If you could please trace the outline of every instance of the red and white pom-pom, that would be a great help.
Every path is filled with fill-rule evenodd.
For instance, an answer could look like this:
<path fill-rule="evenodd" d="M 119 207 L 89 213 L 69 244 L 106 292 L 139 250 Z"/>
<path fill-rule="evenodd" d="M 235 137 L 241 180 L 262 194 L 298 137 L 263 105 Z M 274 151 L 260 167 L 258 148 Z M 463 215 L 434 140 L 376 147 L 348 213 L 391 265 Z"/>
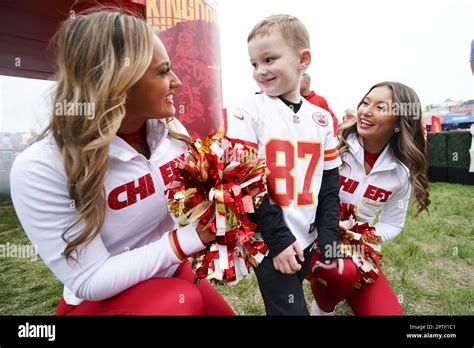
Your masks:
<path fill-rule="evenodd" d="M 235 284 L 248 274 L 252 265 L 257 266 L 268 252 L 268 248 L 260 237 L 253 232 L 256 225 L 249 220 L 247 214 L 253 213 L 263 200 L 265 192 L 265 161 L 261 159 L 241 141 L 224 137 L 213 136 L 197 140 L 189 145 L 187 154 L 174 170 L 175 180 L 168 191 L 168 199 L 170 210 L 175 221 L 180 227 L 196 221 L 207 224 L 212 232 L 216 234 L 216 241 L 209 244 L 204 250 L 193 256 L 193 267 L 196 273 L 196 278 L 222 281 L 228 284 Z"/>
<path fill-rule="evenodd" d="M 339 231 L 341 234 L 341 249 L 346 255 L 350 256 L 357 268 L 358 273 L 355 287 L 359 288 L 366 284 L 370 284 L 376 281 L 379 276 L 378 262 L 382 259 L 381 250 L 382 240 L 380 236 L 376 235 L 376 231 L 375 227 L 367 223 L 359 223 L 357 220 L 356 209 L 355 205 L 342 203 L 340 207 L 340 218 Z"/>

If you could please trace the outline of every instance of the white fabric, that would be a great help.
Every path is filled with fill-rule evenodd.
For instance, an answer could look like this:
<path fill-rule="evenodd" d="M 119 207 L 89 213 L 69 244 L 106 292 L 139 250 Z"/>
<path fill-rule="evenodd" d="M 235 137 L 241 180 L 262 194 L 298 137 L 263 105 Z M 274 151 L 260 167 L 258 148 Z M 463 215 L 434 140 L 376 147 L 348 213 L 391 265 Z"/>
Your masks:
<path fill-rule="evenodd" d="M 334 310 L 330 312 L 326 312 L 319 308 L 319 307 L 314 299 L 312 301 L 310 313 L 311 316 L 335 316 L 335 310 Z"/>
<path fill-rule="evenodd" d="M 377 232 L 385 242 L 395 238 L 401 231 L 404 225 L 410 196 L 411 188 L 408 175 L 409 171 L 393 154 L 388 145 L 380 155 L 370 173 L 366 176 L 364 165 L 364 152 L 362 138 L 352 133 L 347 139 L 350 149 L 344 161 L 348 164 L 340 169 L 341 180 L 340 199 L 341 203 L 355 204 L 358 216 L 362 222 L 373 223 L 378 211 L 382 209 L 378 222 L 375 226 Z"/>
<path fill-rule="evenodd" d="M 286 191 L 293 177 L 293 193 L 292 198 L 286 206 L 279 202 L 283 209 L 283 216 L 288 227 L 296 238 L 302 250 L 313 243 L 316 237 L 316 231 L 312 228 L 317 208 L 317 200 L 322 178 L 323 171 L 337 168 L 341 162 L 339 157 L 329 160 L 324 160 L 325 152 L 336 149 L 336 140 L 333 134 L 333 127 L 331 115 L 325 110 L 307 102 L 303 97 L 301 108 L 296 114 L 284 103 L 278 97 L 271 97 L 265 94 L 256 94 L 236 109 L 233 113 L 228 116 L 226 135 L 231 138 L 241 139 L 258 148 L 258 157 L 265 157 L 267 164 L 267 185 L 270 198 L 273 202 L 277 201 L 275 193 Z M 291 167 L 291 161 L 295 164 L 284 180 L 271 180 L 272 167 L 279 166 L 287 168 Z M 299 193 L 303 193 L 305 181 L 307 185 L 305 192 L 309 193 L 310 199 L 306 200 L 299 198 Z M 319 153 L 315 150 L 320 144 Z"/>
<path fill-rule="evenodd" d="M 87 246 L 80 246 L 79 263 L 69 262 L 61 255 L 67 245 L 62 236 L 63 232 L 79 216 L 67 191 L 67 180 L 61 155 L 53 137 L 48 136 L 32 145 L 17 157 L 11 171 L 11 185 L 12 199 L 19 219 L 32 244 L 36 245 L 43 260 L 65 286 L 64 297 L 66 303 L 76 305 L 84 300 L 102 300 L 113 296 L 138 283 L 153 277 L 172 277 L 181 260 L 173 253 L 167 233 L 176 228 L 168 211 L 167 200 L 164 194 L 166 183 L 170 182 L 170 162 L 185 151 L 185 143 L 167 138 L 167 128 L 161 120 L 150 120 L 147 124 L 147 139 L 152 153 L 149 161 L 118 136 L 112 139 L 109 149 L 109 168 L 104 183 L 107 200 L 106 219 L 101 231 Z M 178 232 L 178 240 L 184 252 L 190 254 L 204 248 L 193 225 Z M 69 231 L 67 237 L 71 239 L 78 235 L 84 226 L 82 222 Z M 110 209 L 114 204 L 121 209 Z"/>

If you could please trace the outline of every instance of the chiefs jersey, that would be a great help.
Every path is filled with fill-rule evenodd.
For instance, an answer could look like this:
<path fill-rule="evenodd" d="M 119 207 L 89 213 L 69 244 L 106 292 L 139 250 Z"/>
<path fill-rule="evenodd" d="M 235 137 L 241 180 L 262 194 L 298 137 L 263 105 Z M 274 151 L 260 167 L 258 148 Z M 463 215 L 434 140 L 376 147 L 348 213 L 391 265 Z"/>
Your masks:
<path fill-rule="evenodd" d="M 308 102 L 302 98 L 302 105 L 299 111 L 295 112 L 277 97 L 271 97 L 265 94 L 256 94 L 227 117 L 226 130 L 226 135 L 231 138 L 237 138 L 245 141 L 248 145 L 257 149 L 260 157 L 265 157 L 267 166 L 267 187 L 271 201 L 277 203 L 282 207 L 285 223 L 295 237 L 302 249 L 313 243 L 316 237 L 316 232 L 313 227 L 318 201 L 318 195 L 322 179 L 323 171 L 337 168 L 341 163 L 336 146 L 331 116 L 327 111 Z"/>
<path fill-rule="evenodd" d="M 366 176 L 364 165 L 364 151 L 362 138 L 354 134 L 348 136 L 349 152 L 343 155 L 343 160 L 348 164 L 340 168 L 340 202 L 357 205 L 357 214 L 361 222 L 373 223 L 380 208 L 381 214 L 375 227 L 377 232 L 382 238 L 384 242 L 392 239 L 400 233 L 404 225 L 411 189 L 409 182 L 409 169 L 397 159 L 387 145 L 375 163 L 370 173 Z"/>
<path fill-rule="evenodd" d="M 155 277 L 171 277 L 184 257 L 205 248 L 192 224 L 177 230 L 169 213 L 165 189 L 173 179 L 172 166 L 176 164 L 175 159 L 183 154 L 187 147 L 184 143 L 167 137 L 167 128 L 162 120 L 148 120 L 147 125 L 147 139 L 151 153 L 150 159 L 146 158 L 116 135 L 109 144 L 109 159 L 108 168 L 104 181 L 104 190 L 106 197 L 106 219 L 99 234 L 89 244 L 79 246 L 78 263 L 66 261 L 62 254 L 67 244 L 62 237 L 63 233 L 79 216 L 74 204 L 69 195 L 62 156 L 52 136 L 48 136 L 34 143 L 16 158 L 11 171 L 11 187 L 12 199 L 19 219 L 32 244 L 37 246 L 41 258 L 65 286 L 64 297 L 66 303 L 76 305 L 85 300 L 102 300 L 113 296 L 142 281 Z M 82 221 L 68 231 L 67 237 L 73 239 L 82 231 L 84 225 Z M 182 133 L 187 131 L 179 124 Z M 175 248 L 180 252 L 178 257 Z"/>

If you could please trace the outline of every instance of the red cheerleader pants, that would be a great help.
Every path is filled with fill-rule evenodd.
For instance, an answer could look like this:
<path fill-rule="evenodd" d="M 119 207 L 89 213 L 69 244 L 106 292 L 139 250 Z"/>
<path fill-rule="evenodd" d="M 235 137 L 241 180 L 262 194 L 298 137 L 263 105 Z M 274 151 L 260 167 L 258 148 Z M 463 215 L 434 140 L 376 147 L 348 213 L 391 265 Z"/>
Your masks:
<path fill-rule="evenodd" d="M 131 315 L 136 316 L 151 315 L 156 316 L 179 315 L 195 316 L 210 315 L 222 315 L 231 316 L 235 314 L 226 302 L 207 280 L 201 280 L 198 285 L 194 285 L 194 273 L 189 262 L 185 261 L 178 268 L 172 278 L 154 278 L 140 283 L 111 298 L 100 301 L 84 301 L 77 306 L 69 305 L 61 298 L 56 315 Z"/>
<path fill-rule="evenodd" d="M 374 283 L 365 285 L 360 289 L 353 288 L 357 278 L 357 270 L 355 265 L 351 259 L 344 259 L 344 270 L 342 275 L 338 275 L 337 268 L 330 270 L 318 267 L 311 273 L 316 260 L 319 260 L 319 253 L 313 251 L 310 270 L 308 275 L 308 279 L 311 283 L 312 293 L 320 309 L 330 313 L 341 300 L 346 299 L 353 312 L 357 316 L 367 316 L 384 315 L 388 316 L 403 315 L 403 310 L 396 295 L 384 275 L 379 267 L 379 277 Z"/>

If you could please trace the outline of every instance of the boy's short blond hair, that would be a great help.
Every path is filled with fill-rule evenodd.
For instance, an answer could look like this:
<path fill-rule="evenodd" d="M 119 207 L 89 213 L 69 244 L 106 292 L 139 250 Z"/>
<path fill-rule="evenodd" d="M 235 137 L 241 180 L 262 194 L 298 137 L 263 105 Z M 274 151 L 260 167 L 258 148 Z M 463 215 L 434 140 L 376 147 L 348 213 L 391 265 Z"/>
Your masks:
<path fill-rule="evenodd" d="M 260 35 L 265 36 L 270 34 L 272 29 L 277 28 L 279 29 L 282 37 L 292 47 L 298 50 L 306 49 L 310 49 L 310 43 L 309 34 L 304 24 L 297 18 L 293 16 L 284 14 L 272 15 L 264 19 L 255 25 L 249 34 L 247 41 L 248 43 L 256 37 Z"/>

